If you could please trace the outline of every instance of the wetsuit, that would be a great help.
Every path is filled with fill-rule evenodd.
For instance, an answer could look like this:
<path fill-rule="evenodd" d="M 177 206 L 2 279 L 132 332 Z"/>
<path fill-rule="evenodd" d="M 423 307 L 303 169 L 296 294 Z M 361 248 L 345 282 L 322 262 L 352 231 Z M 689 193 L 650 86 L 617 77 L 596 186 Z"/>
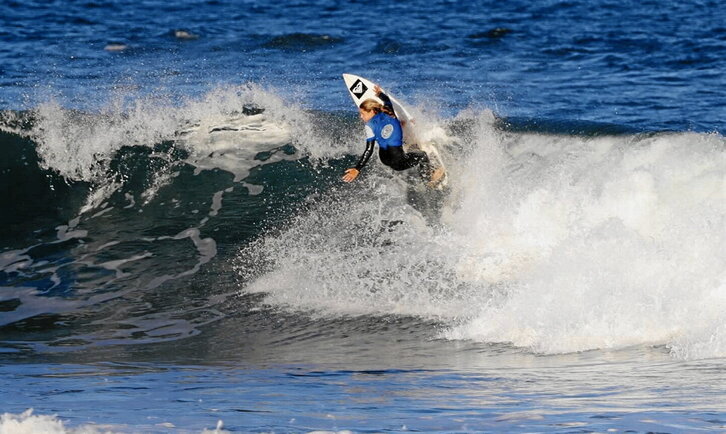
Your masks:
<path fill-rule="evenodd" d="M 367 122 L 365 127 L 366 135 L 366 148 L 355 167 L 360 171 L 367 163 L 372 155 L 375 143 L 379 144 L 379 156 L 382 163 L 398 171 L 405 170 L 418 165 L 421 171 L 422 176 L 428 175 L 431 170 L 428 156 L 423 152 L 403 152 L 403 132 L 400 122 L 396 117 L 380 112 Z M 385 106 L 395 115 L 391 101 L 385 94 L 381 93 L 377 96 L 383 101 Z"/>

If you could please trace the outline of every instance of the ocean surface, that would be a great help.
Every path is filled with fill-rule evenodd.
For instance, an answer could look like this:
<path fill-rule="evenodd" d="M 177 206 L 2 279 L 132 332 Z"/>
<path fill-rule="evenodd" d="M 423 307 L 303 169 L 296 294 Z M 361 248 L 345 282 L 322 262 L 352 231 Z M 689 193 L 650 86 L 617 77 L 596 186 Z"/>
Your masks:
<path fill-rule="evenodd" d="M 513 0 L 509 1 L 317 1 L 5 0 L 0 3 L 0 433 L 407 432 L 725 432 L 726 423 L 726 6 L 716 1 Z M 378 82 L 413 112 L 420 141 L 436 143 L 448 168 L 448 188 L 430 191 L 409 172 L 394 173 L 374 157 L 359 179 L 348 185 L 339 179 L 364 150 L 364 130 L 341 77 L 347 71 Z"/>

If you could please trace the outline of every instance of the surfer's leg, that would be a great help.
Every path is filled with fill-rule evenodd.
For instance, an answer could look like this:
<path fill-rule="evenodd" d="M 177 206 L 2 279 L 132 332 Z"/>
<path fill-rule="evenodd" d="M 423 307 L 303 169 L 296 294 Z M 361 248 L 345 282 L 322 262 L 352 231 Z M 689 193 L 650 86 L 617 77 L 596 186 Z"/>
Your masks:
<path fill-rule="evenodd" d="M 422 178 L 426 180 L 430 178 L 432 171 L 432 167 L 428 155 L 424 152 L 407 152 L 406 155 L 408 162 L 409 160 L 410 167 L 418 166 L 419 173 Z"/>
<path fill-rule="evenodd" d="M 427 154 L 423 152 L 404 152 L 401 146 L 397 146 L 395 147 L 389 147 L 385 149 L 380 149 L 379 155 L 382 162 L 393 169 L 399 171 L 405 170 L 417 166 L 422 171 L 430 172 L 430 163 Z"/>
<path fill-rule="evenodd" d="M 445 171 L 443 167 L 436 167 L 432 164 L 428 155 L 424 152 L 418 151 L 404 152 L 402 147 L 389 147 L 379 151 L 380 158 L 383 163 L 395 170 L 400 171 L 408 169 L 417 166 L 419 175 L 424 182 L 431 188 L 435 188 L 445 176 Z"/>
<path fill-rule="evenodd" d="M 383 164 L 397 171 L 406 169 L 405 164 L 405 155 L 401 147 L 389 147 L 385 148 L 380 148 L 379 152 L 379 156 Z"/>

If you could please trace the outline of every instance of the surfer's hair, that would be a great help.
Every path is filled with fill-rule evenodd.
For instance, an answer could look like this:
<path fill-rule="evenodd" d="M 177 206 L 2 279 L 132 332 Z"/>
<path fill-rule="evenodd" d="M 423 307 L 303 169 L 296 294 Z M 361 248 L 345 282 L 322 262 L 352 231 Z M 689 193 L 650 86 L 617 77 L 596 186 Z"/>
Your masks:
<path fill-rule="evenodd" d="M 372 111 L 377 114 L 384 113 L 392 117 L 396 117 L 395 114 L 391 108 L 383 105 L 377 101 L 373 99 L 365 99 L 359 106 L 359 108 L 367 112 Z"/>
<path fill-rule="evenodd" d="M 376 101 L 372 99 L 365 99 L 359 106 L 359 108 L 363 110 L 368 112 L 371 111 L 375 112 L 377 114 L 382 112 L 383 110 L 383 105 Z"/>

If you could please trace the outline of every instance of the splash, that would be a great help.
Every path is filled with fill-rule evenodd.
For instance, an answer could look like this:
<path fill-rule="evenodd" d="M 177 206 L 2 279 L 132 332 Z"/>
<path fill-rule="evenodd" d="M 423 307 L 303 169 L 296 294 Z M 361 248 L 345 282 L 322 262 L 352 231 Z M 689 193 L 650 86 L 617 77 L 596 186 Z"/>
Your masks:
<path fill-rule="evenodd" d="M 641 345 L 665 345 L 680 358 L 724 356 L 723 312 L 726 307 L 726 261 L 721 254 L 726 237 L 726 154 L 721 136 L 684 133 L 585 139 L 565 136 L 504 135 L 498 144 L 508 152 L 488 161 L 496 182 L 466 188 L 461 204 L 446 220 L 469 254 L 459 265 L 459 275 L 471 281 L 507 285 L 507 296 L 487 305 L 469 321 L 450 330 L 446 337 L 512 343 L 544 354 Z M 476 258 L 494 254 L 497 262 L 484 267 Z M 463 174 L 473 178 L 478 161 Z"/>
<path fill-rule="evenodd" d="M 589 137 L 510 132 L 497 128 L 489 112 L 454 120 L 470 126 L 458 136 L 458 155 L 447 155 L 453 189 L 442 205 L 441 219 L 433 221 L 407 201 L 410 186 L 403 178 L 375 169 L 364 185 L 330 198 L 302 214 L 282 233 L 268 236 L 242 253 L 242 259 L 258 253 L 267 259 L 245 290 L 267 294 L 267 301 L 290 309 L 311 311 L 321 315 L 378 315 L 401 314 L 435 319 L 445 324 L 444 338 L 504 342 L 545 354 L 645 345 L 665 346 L 679 359 L 726 356 L 726 258 L 722 255 L 726 237 L 726 143 L 720 135 L 688 133 Z"/>
<path fill-rule="evenodd" d="M 189 98 L 180 102 L 155 95 L 148 97 L 120 94 L 111 96 L 108 103 L 94 113 L 66 109 L 53 99 L 35 108 L 33 125 L 28 134 L 38 145 L 37 149 L 43 168 L 52 170 L 69 180 L 90 182 L 104 184 L 108 176 L 109 164 L 121 148 L 134 146 L 155 149 L 155 145 L 168 141 L 186 150 L 190 155 L 187 162 L 198 167 L 198 171 L 216 168 L 232 171 L 237 180 L 244 178 L 255 164 L 254 155 L 288 144 L 299 146 L 303 152 L 310 146 L 315 152 L 315 144 L 321 140 L 304 109 L 278 96 L 274 89 L 269 89 L 250 83 L 243 86 L 216 88 L 197 100 Z M 163 153 L 155 153 L 158 158 L 170 158 Z M 278 161 L 283 154 L 279 154 L 271 161 Z"/>
<path fill-rule="evenodd" d="M 492 295 L 487 291 L 482 291 L 457 277 L 449 261 L 457 256 L 457 246 L 451 243 L 447 227 L 435 223 L 436 209 L 442 203 L 415 203 L 411 196 L 427 197 L 413 186 L 407 172 L 393 173 L 373 162 L 367 169 L 365 177 L 322 198 L 316 198 L 280 233 L 264 237 L 254 244 L 243 248 L 236 268 L 249 284 L 245 291 L 267 294 L 266 302 L 319 315 L 413 315 L 453 322 L 474 313 L 472 306 L 485 303 Z M 440 140 L 451 137 L 435 124 L 430 130 L 422 129 L 429 139 Z M 422 125 L 432 122 L 433 116 L 425 116 L 419 111 L 417 118 L 423 120 Z M 493 119 L 488 112 L 486 120 L 490 126 Z M 450 142 L 444 149 L 457 146 Z M 450 167 L 455 169 L 456 163 L 452 159 Z M 413 183 L 423 189 L 423 183 Z"/>

